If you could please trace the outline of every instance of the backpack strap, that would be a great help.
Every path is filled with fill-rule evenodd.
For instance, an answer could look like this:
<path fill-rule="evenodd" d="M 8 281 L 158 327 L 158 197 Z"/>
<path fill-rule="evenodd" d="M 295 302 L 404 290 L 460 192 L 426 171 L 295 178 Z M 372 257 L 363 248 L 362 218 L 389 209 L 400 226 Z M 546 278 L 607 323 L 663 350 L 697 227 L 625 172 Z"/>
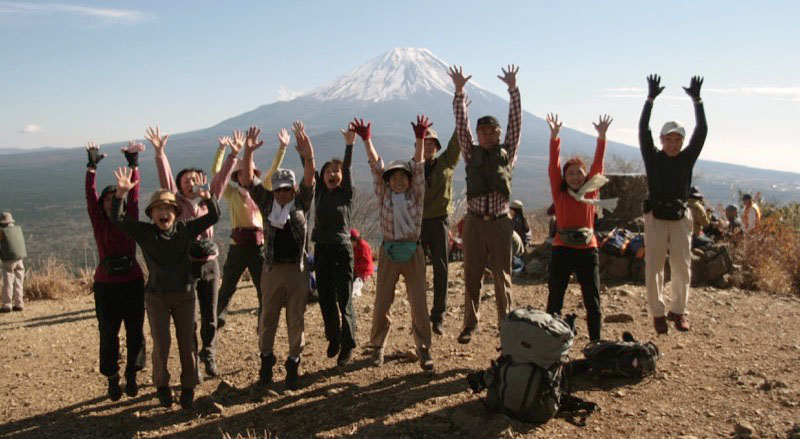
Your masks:
<path fill-rule="evenodd" d="M 562 418 L 566 421 L 576 426 L 582 427 L 586 427 L 586 420 L 595 410 L 600 411 L 600 407 L 596 403 L 588 401 L 568 393 L 563 393 L 561 396 L 561 404 L 558 412 L 556 416 Z"/>

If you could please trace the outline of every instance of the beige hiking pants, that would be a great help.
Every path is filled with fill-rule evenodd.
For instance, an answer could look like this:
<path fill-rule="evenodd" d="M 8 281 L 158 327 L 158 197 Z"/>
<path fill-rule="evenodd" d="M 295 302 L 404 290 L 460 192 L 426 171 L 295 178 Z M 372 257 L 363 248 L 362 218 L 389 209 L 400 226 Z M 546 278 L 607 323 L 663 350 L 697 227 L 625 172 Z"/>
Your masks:
<path fill-rule="evenodd" d="M 669 252 L 669 257 L 671 273 L 671 286 L 672 296 L 670 304 L 670 311 L 675 314 L 684 314 L 687 305 L 691 278 L 691 241 L 693 221 L 691 211 L 687 209 L 684 219 L 674 221 L 655 219 L 651 213 L 645 214 L 645 276 L 649 311 L 653 317 L 664 317 L 666 307 L 663 299 L 664 281 L 664 268 L 667 252 Z"/>

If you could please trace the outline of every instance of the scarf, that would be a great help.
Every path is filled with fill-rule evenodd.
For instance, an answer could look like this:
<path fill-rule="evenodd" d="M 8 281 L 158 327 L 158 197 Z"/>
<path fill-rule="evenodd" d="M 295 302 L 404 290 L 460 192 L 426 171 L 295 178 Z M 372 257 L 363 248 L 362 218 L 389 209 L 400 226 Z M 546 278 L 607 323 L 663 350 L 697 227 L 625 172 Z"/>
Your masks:
<path fill-rule="evenodd" d="M 273 200 L 273 207 L 268 218 L 270 224 L 274 227 L 282 230 L 286 223 L 289 218 L 290 211 L 294 206 L 294 199 L 290 202 L 283 206 L 280 206 L 277 201 L 278 200 Z"/>
<path fill-rule="evenodd" d="M 584 198 L 585 194 L 599 190 L 604 185 L 610 180 L 602 174 L 595 174 L 592 178 L 585 182 L 577 192 L 569 188 L 567 190 L 568 194 L 573 197 L 576 201 L 601 208 L 596 211 L 598 218 L 602 218 L 603 214 L 603 209 L 613 211 L 616 207 L 618 199 L 616 198 L 602 200 L 598 199 Z"/>
<path fill-rule="evenodd" d="M 411 234 L 415 231 L 415 226 L 414 221 L 410 214 L 406 200 L 406 193 L 395 193 L 393 192 L 391 196 L 391 203 L 393 211 L 394 239 L 398 240 L 402 239 Z"/>

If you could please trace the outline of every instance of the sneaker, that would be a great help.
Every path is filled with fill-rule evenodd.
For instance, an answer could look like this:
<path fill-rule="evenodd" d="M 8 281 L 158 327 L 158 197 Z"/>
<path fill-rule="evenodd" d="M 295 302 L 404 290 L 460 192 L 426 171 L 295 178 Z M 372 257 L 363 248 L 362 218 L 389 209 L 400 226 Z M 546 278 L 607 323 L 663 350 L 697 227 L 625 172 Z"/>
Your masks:
<path fill-rule="evenodd" d="M 300 387 L 299 382 L 299 366 L 300 360 L 295 361 L 288 357 L 285 363 L 286 372 L 286 376 L 285 380 L 287 388 L 291 390 L 296 390 Z"/>
<path fill-rule="evenodd" d="M 276 364 L 276 359 L 273 353 L 271 353 L 265 356 L 261 354 L 261 365 L 259 373 L 259 379 L 258 383 L 263 386 L 271 384 L 272 380 L 272 367 Z"/>
<path fill-rule="evenodd" d="M 24 310 L 24 307 L 21 305 L 16 305 L 11 309 L 16 312 L 20 312 Z"/>
<path fill-rule="evenodd" d="M 194 397 L 194 388 L 186 388 L 182 387 L 180 398 L 180 404 L 183 409 L 188 409 L 192 408 Z"/>
<path fill-rule="evenodd" d="M 424 371 L 428 371 L 433 370 L 434 366 L 433 361 L 430 355 L 429 351 L 425 350 L 425 351 L 418 350 L 417 353 L 419 358 L 420 366 Z"/>
<path fill-rule="evenodd" d="M 136 381 L 136 373 L 126 374 L 126 378 L 125 393 L 128 397 L 133 397 L 137 396 L 138 392 L 138 385 Z"/>
<path fill-rule="evenodd" d="M 218 369 L 214 357 L 207 357 L 203 359 L 204 367 L 206 376 L 211 377 L 218 377 L 219 375 Z"/>
<path fill-rule="evenodd" d="M 472 336 L 475 331 L 475 327 L 470 327 L 472 328 L 464 328 L 460 334 L 459 333 L 458 339 L 457 339 L 460 344 L 468 344 L 471 340 Z"/>
<path fill-rule="evenodd" d="M 162 407 L 168 408 L 172 405 L 173 401 L 173 396 L 170 387 L 158 387 L 156 392 L 159 402 Z"/>
<path fill-rule="evenodd" d="M 3 313 L 9 313 L 12 311 L 12 307 L 8 305 L 7 305 L 0 307 L 0 312 Z"/>
<path fill-rule="evenodd" d="M 684 332 L 689 331 L 689 325 L 686 319 L 684 314 L 677 314 L 669 312 L 666 317 L 667 320 L 673 321 L 677 330 Z"/>
<path fill-rule="evenodd" d="M 432 330 L 435 334 L 439 335 L 443 335 L 443 325 L 442 321 L 436 321 L 432 323 Z"/>
<path fill-rule="evenodd" d="M 657 334 L 667 334 L 668 332 L 668 326 L 666 320 L 666 318 L 662 316 L 663 317 L 654 317 L 653 319 L 654 325 L 655 331 L 656 329 Z"/>
<path fill-rule="evenodd" d="M 340 352 L 337 361 L 337 366 L 344 366 L 350 363 L 352 359 L 352 355 L 353 347 L 343 347 Z"/>
<path fill-rule="evenodd" d="M 374 348 L 371 354 L 370 361 L 371 365 L 375 367 L 380 367 L 384 362 L 383 348 Z"/>
<path fill-rule="evenodd" d="M 118 375 L 108 378 L 108 388 L 107 393 L 111 401 L 117 401 L 121 399 L 122 393 L 122 389 L 120 385 L 120 379 Z"/>
<path fill-rule="evenodd" d="M 333 340 L 329 342 L 327 350 L 327 356 L 328 358 L 332 358 L 336 356 L 340 351 L 340 343 L 337 341 L 333 341 Z"/>

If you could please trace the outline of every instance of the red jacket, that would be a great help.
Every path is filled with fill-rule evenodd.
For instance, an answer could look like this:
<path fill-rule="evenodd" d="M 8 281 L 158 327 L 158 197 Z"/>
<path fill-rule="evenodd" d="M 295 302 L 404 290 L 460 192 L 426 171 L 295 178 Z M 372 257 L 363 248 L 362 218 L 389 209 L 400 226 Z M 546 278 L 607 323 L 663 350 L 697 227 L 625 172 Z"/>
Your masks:
<path fill-rule="evenodd" d="M 353 246 L 354 256 L 354 277 L 364 279 L 372 275 L 374 271 L 373 258 L 370 245 L 365 239 L 358 239 Z"/>

